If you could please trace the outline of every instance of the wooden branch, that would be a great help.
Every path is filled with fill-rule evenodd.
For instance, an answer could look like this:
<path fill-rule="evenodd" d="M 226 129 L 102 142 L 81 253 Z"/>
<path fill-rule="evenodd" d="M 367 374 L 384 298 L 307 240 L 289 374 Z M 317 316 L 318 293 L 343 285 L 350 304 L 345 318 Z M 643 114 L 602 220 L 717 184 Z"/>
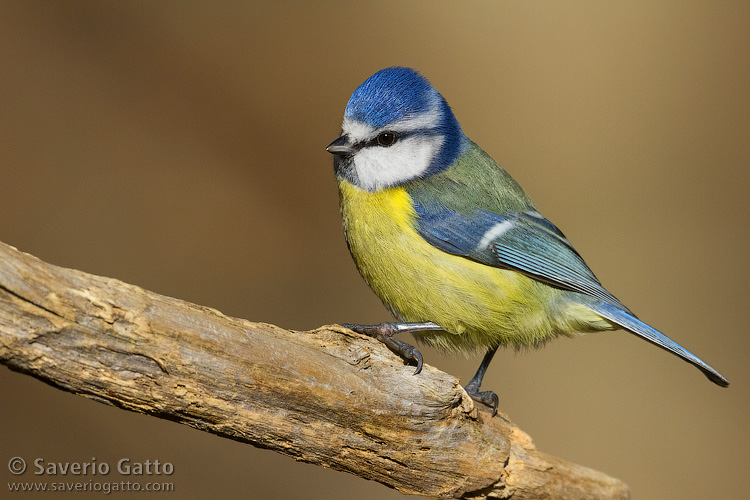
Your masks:
<path fill-rule="evenodd" d="M 176 421 L 206 431 L 289 455 L 299 460 L 336 469 L 386 484 L 403 493 L 435 498 L 592 499 L 627 499 L 627 486 L 605 474 L 538 452 L 527 435 L 501 417 L 491 418 L 487 409 L 476 407 L 456 378 L 427 365 L 419 375 L 378 342 L 338 326 L 327 326 L 308 332 L 289 331 L 275 326 L 228 317 L 213 309 L 166 297 L 116 280 L 53 266 L 0 242 L 0 362 L 17 371 L 29 374 L 62 389 L 126 409 Z"/>

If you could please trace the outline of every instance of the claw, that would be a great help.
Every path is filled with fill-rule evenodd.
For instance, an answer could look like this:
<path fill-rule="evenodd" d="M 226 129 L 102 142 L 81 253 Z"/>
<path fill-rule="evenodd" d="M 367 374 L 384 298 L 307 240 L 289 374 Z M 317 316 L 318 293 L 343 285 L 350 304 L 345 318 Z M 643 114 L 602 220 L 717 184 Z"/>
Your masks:
<path fill-rule="evenodd" d="M 496 416 L 499 403 L 499 398 L 493 391 L 479 391 L 484 375 L 497 349 L 497 345 L 488 349 L 475 375 L 465 387 L 466 393 L 476 401 L 491 407 L 493 411 L 492 417 Z"/>
<path fill-rule="evenodd" d="M 417 365 L 414 374 L 415 376 L 421 372 L 423 364 L 423 359 L 421 353 L 413 346 L 407 343 L 400 340 L 395 339 L 391 339 L 396 343 L 398 347 L 398 352 L 394 351 L 405 359 L 415 361 Z"/>
<path fill-rule="evenodd" d="M 423 363 L 421 353 L 413 346 L 400 340 L 390 337 L 377 338 L 382 342 L 393 352 L 406 361 L 415 361 L 417 365 L 414 374 L 419 374 L 421 371 Z"/>
<path fill-rule="evenodd" d="M 418 350 L 414 348 L 413 350 L 414 358 L 412 358 L 417 360 L 417 366 L 413 374 L 414 375 L 416 375 L 420 373 L 422 369 L 423 363 L 423 359 L 421 354 Z"/>
<path fill-rule="evenodd" d="M 467 387 L 467 393 L 470 397 L 476 401 L 484 404 L 492 408 L 492 417 L 495 417 L 497 414 L 499 403 L 499 398 L 493 391 L 471 392 Z"/>
<path fill-rule="evenodd" d="M 374 338 L 385 344 L 390 350 L 406 361 L 411 361 L 416 362 L 416 367 L 414 375 L 419 374 L 423 366 L 423 359 L 421 353 L 413 346 L 403 341 L 393 338 L 393 335 L 400 332 L 401 330 L 408 331 L 410 326 L 417 330 L 424 328 L 438 327 L 437 325 L 429 324 L 410 324 L 388 323 L 382 323 L 375 325 L 361 325 L 357 324 L 341 323 L 341 325 L 354 331 Z"/>

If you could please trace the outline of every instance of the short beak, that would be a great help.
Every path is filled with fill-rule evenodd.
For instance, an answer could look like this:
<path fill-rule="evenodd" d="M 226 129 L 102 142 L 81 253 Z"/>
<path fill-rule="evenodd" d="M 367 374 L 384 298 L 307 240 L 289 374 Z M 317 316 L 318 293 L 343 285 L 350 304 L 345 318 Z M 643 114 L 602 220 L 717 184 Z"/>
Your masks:
<path fill-rule="evenodd" d="M 350 155 L 354 153 L 354 149 L 346 143 L 349 141 L 346 135 L 342 135 L 326 147 L 326 151 L 330 153 L 335 155 L 346 156 Z"/>

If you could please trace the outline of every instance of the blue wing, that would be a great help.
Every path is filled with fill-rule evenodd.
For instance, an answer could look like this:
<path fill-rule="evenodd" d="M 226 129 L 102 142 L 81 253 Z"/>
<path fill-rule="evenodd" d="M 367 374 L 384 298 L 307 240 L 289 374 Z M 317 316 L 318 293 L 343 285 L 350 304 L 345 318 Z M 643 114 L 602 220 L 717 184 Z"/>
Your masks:
<path fill-rule="evenodd" d="M 417 218 L 417 230 L 424 239 L 434 246 L 446 252 L 468 258 L 490 266 L 513 269 L 560 288 L 584 294 L 591 298 L 585 302 L 592 310 L 629 331 L 679 356 L 697 367 L 713 382 L 725 388 L 730 383 L 714 369 L 689 351 L 639 319 L 603 287 L 560 230 L 530 206 L 524 210 L 507 210 L 501 215 L 478 207 L 466 214 L 452 209 L 426 193 L 412 192 Z"/>
<path fill-rule="evenodd" d="M 556 226 L 535 211 L 512 211 L 502 215 L 478 208 L 467 216 L 444 205 L 437 200 L 414 197 L 414 204 L 418 219 L 418 232 L 426 241 L 445 252 L 466 257 L 491 266 L 514 269 L 557 287 L 583 293 L 601 300 L 631 314 L 629 310 L 604 288 L 563 234 Z"/>

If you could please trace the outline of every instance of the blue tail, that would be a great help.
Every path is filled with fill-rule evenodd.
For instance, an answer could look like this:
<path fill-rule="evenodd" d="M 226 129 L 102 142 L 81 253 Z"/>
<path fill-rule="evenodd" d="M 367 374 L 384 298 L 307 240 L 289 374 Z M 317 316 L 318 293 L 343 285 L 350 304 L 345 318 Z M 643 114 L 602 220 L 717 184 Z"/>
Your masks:
<path fill-rule="evenodd" d="M 596 300 L 587 305 L 603 317 L 619 325 L 623 328 L 660 347 L 675 354 L 700 369 L 708 379 L 720 386 L 727 387 L 730 382 L 714 369 L 692 353 L 660 332 L 613 305 Z"/>

